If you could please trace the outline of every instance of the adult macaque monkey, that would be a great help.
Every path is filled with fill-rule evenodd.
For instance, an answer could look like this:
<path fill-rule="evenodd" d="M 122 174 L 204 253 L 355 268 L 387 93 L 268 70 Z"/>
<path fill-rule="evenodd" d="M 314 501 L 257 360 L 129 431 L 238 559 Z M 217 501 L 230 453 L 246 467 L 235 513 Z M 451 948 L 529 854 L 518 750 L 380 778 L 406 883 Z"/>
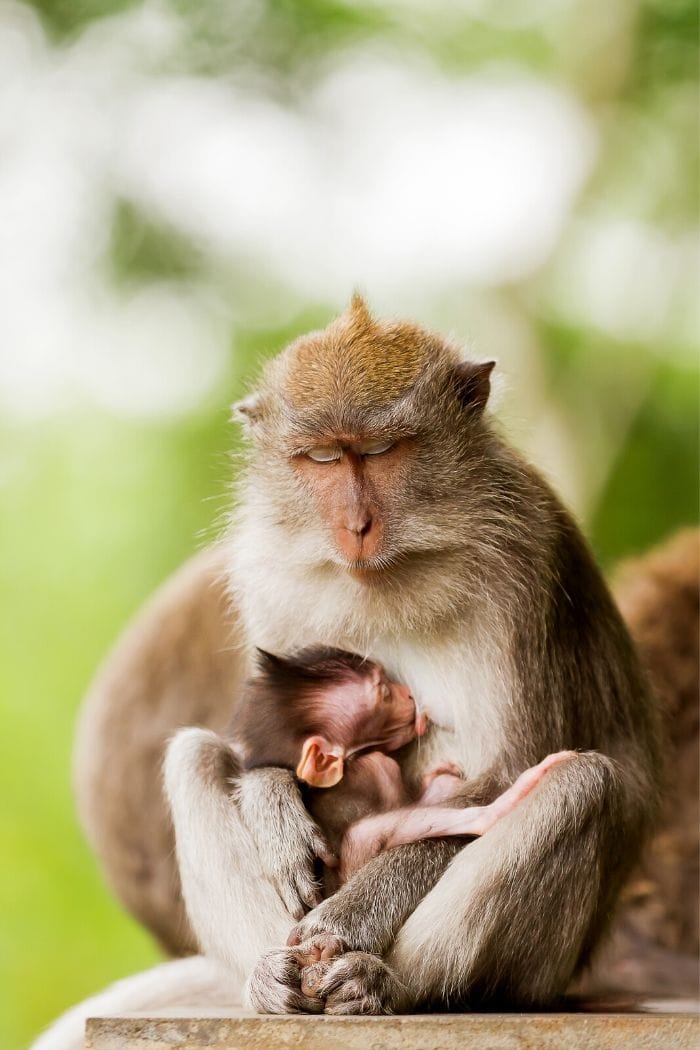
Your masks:
<path fill-rule="evenodd" d="M 381 663 L 394 680 L 406 683 L 434 726 L 404 762 L 404 777 L 417 779 L 438 760 L 454 762 L 464 774 L 463 805 L 487 803 L 547 754 L 571 748 L 581 752 L 551 770 L 535 790 L 483 837 L 455 851 L 446 839 L 405 844 L 380 855 L 301 919 L 292 936 L 303 943 L 332 933 L 351 949 L 330 962 L 318 990 L 328 1012 L 377 1012 L 500 1002 L 523 1006 L 551 1002 L 589 960 L 657 810 L 659 760 L 654 709 L 631 641 L 579 530 L 545 482 L 501 439 L 485 416 L 492 365 L 464 362 L 451 344 L 414 324 L 376 322 L 358 297 L 347 312 L 323 331 L 299 339 L 268 366 L 259 390 L 238 407 L 253 448 L 228 546 L 179 578 L 101 681 L 84 722 L 81 755 L 85 821 L 114 881 L 133 908 L 173 947 L 193 945 L 174 900 L 162 810 L 145 806 L 148 762 L 174 727 L 199 721 L 220 732 L 253 646 L 283 653 L 319 643 L 360 652 Z M 166 779 L 184 898 L 199 947 L 249 984 L 250 998 L 260 1010 L 306 1009 L 285 941 L 303 904 L 317 900 L 311 869 L 319 833 L 301 804 L 293 777 L 284 771 L 252 770 L 231 787 L 229 746 L 211 730 L 191 729 L 177 733 L 167 752 Z M 207 591 L 223 562 L 230 577 L 234 655 L 226 652 L 220 591 Z M 148 690 L 124 672 L 149 664 Z M 201 608 L 213 617 L 208 638 L 194 627 Z M 133 690 L 118 711 L 117 684 Z"/>

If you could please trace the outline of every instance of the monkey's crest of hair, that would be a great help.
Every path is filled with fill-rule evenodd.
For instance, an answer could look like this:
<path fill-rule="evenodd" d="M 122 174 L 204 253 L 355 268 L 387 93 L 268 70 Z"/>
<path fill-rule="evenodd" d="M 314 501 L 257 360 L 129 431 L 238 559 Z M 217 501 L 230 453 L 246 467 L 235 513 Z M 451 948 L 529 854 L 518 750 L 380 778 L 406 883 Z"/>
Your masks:
<path fill-rule="evenodd" d="M 348 310 L 322 331 L 303 336 L 290 346 L 284 358 L 287 397 L 292 410 L 321 408 L 331 400 L 358 402 L 367 407 L 385 406 L 403 395 L 423 371 L 435 349 L 435 340 L 416 325 L 405 323 L 380 324 L 372 319 L 363 300 L 355 294 Z"/>
<path fill-rule="evenodd" d="M 444 401 L 447 412 L 457 407 L 455 394 L 461 383 L 464 395 L 469 396 L 469 382 L 475 383 L 478 369 L 486 370 L 483 377 L 487 382 L 491 366 L 474 366 L 462 361 L 458 349 L 441 337 L 412 322 L 375 320 L 359 295 L 355 294 L 347 310 L 322 330 L 309 333 L 297 339 L 267 365 L 259 391 L 237 405 L 238 414 L 247 422 L 255 439 L 264 444 L 284 446 L 307 433 L 369 433 L 389 427 L 397 437 L 415 427 L 415 400 L 424 400 L 427 388 Z M 471 392 L 478 401 L 478 390 L 474 384 Z"/>

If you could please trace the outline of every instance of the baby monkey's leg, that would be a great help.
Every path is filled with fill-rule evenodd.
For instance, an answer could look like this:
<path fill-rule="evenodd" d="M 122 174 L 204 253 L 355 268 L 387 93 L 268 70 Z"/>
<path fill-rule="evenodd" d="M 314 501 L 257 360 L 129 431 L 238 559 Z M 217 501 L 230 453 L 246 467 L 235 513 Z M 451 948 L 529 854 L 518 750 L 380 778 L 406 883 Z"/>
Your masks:
<path fill-rule="evenodd" d="M 514 784 L 488 805 L 469 807 L 458 809 L 426 804 L 426 802 L 448 801 L 459 790 L 459 780 L 452 774 L 438 769 L 437 775 L 425 790 L 418 806 L 404 809 L 400 820 L 396 821 L 396 814 L 386 814 L 386 818 L 394 818 L 393 830 L 385 837 L 385 849 L 404 843 L 432 837 L 453 836 L 482 836 L 500 819 L 509 813 L 538 785 L 549 769 L 575 755 L 573 751 L 563 751 L 549 755 L 537 765 L 526 770 L 517 779 Z M 452 787 L 452 795 L 445 794 Z"/>
<path fill-rule="evenodd" d="M 384 850 L 398 845 L 434 837 L 455 836 L 482 836 L 500 819 L 512 811 L 522 799 L 534 789 L 550 768 L 571 757 L 575 752 L 563 751 L 548 756 L 537 765 L 528 769 L 504 792 L 489 805 L 457 808 L 439 804 L 451 801 L 464 785 L 464 780 L 455 774 L 452 766 L 441 766 L 426 778 L 423 794 L 416 805 L 365 818 L 355 823 L 348 829 L 341 845 L 341 877 L 344 881 L 357 869 Z"/>
<path fill-rule="evenodd" d="M 499 819 L 512 811 L 519 802 L 537 786 L 549 769 L 575 756 L 576 752 L 568 750 L 550 754 L 537 765 L 526 770 L 518 777 L 514 784 L 487 806 L 474 808 L 481 813 L 476 819 L 482 824 L 482 831 L 465 832 L 471 834 L 483 834 L 496 823 Z M 466 814 L 470 811 L 466 809 L 460 812 Z"/>

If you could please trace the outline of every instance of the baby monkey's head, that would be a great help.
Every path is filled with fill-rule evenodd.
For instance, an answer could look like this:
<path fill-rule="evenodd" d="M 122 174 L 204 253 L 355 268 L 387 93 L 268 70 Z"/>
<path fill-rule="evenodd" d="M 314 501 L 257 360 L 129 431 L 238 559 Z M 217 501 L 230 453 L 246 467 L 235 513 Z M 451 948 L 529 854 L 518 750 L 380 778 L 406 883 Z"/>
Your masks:
<path fill-rule="evenodd" d="M 242 750 L 245 767 L 283 766 L 293 769 L 301 780 L 315 787 L 331 787 L 342 779 L 346 759 L 369 748 L 393 752 L 425 732 L 427 721 L 418 711 L 408 688 L 389 679 L 381 666 L 356 654 L 333 648 L 312 647 L 285 658 L 257 650 L 257 673 L 248 681 L 234 720 L 234 735 Z"/>

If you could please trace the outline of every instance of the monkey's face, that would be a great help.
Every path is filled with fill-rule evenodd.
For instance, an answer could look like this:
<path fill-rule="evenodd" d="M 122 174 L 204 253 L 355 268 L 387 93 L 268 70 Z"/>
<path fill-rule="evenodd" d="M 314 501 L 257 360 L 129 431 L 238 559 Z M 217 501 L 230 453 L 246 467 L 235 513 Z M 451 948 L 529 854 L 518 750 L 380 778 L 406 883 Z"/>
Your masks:
<path fill-rule="evenodd" d="M 349 742 L 349 752 L 363 750 L 371 747 L 389 751 L 397 750 L 425 732 L 427 721 L 425 716 L 417 711 L 414 698 L 407 686 L 389 679 L 380 664 L 373 664 L 369 673 L 357 679 L 354 687 L 356 691 L 354 699 L 349 702 L 349 709 L 354 712 L 351 736 Z"/>
<path fill-rule="evenodd" d="M 366 583 L 379 579 L 385 569 L 458 548 L 464 542 L 466 509 L 480 498 L 479 464 L 484 462 L 484 432 L 479 420 L 488 395 L 492 363 L 481 365 L 460 361 L 456 349 L 417 325 L 373 322 L 361 301 L 354 300 L 349 312 L 322 331 L 299 339 L 269 365 L 261 391 L 236 406 L 256 447 L 246 502 L 286 537 L 285 548 L 306 564 L 335 563 Z"/>
<path fill-rule="evenodd" d="M 386 434 L 371 437 L 350 435 L 322 436 L 304 452 L 293 457 L 292 467 L 311 497 L 316 514 L 326 529 L 339 560 L 351 571 L 358 574 L 375 571 L 385 566 L 393 553 L 391 522 L 405 498 L 406 479 L 411 456 L 410 443 Z"/>

